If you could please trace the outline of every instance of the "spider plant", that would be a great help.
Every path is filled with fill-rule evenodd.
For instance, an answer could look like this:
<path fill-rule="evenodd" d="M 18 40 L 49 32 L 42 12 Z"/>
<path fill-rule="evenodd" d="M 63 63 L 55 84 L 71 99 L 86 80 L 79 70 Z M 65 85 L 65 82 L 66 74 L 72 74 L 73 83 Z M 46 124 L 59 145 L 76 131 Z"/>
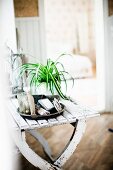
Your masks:
<path fill-rule="evenodd" d="M 59 62 L 56 60 L 55 62 L 50 59 L 47 59 L 47 63 L 48 64 L 44 65 L 40 63 L 29 63 L 23 64 L 20 68 L 20 76 L 23 76 L 24 73 L 27 73 L 27 77 L 29 80 L 29 82 L 31 87 L 33 86 L 37 87 L 41 85 L 44 81 L 46 84 L 46 88 L 50 90 L 53 95 L 55 91 L 56 88 L 56 90 L 60 96 L 61 97 L 64 99 L 69 99 L 62 91 L 61 86 L 61 82 L 64 81 L 65 87 L 67 91 L 67 81 L 65 77 L 66 74 L 70 75 L 69 74 L 69 73 L 65 71 L 63 65 Z M 74 80 L 71 76 L 71 78 L 73 82 L 74 85 Z"/>

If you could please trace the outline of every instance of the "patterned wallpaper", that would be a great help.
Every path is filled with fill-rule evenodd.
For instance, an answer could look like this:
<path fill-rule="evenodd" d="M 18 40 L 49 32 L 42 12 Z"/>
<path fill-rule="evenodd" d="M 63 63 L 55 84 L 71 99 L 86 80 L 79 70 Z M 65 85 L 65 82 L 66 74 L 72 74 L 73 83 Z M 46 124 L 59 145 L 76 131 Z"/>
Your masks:
<path fill-rule="evenodd" d="M 46 1 L 45 2 L 45 11 L 46 21 L 47 45 L 50 56 L 53 49 L 53 52 L 59 51 L 60 54 L 60 52 L 64 52 L 63 50 L 67 51 L 65 52 L 70 52 L 83 54 L 89 56 L 92 60 L 94 64 L 95 62 L 95 47 L 94 26 L 94 9 L 93 0 L 48 0 Z"/>

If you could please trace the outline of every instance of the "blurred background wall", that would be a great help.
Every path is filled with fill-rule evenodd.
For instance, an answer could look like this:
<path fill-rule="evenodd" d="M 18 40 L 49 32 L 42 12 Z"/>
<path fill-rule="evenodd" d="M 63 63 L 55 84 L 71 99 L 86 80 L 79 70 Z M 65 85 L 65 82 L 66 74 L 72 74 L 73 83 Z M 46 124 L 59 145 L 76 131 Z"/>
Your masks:
<path fill-rule="evenodd" d="M 71 52 L 74 54 L 78 54 L 85 55 L 89 57 L 93 63 L 94 66 L 96 61 L 95 52 L 95 43 L 94 18 L 94 0 L 69 0 L 71 1 L 65 0 L 47 0 L 49 1 L 45 1 L 45 8 L 46 28 L 46 34 L 47 42 L 48 56 L 54 55 L 54 53 L 63 52 L 64 49 L 67 52 Z"/>

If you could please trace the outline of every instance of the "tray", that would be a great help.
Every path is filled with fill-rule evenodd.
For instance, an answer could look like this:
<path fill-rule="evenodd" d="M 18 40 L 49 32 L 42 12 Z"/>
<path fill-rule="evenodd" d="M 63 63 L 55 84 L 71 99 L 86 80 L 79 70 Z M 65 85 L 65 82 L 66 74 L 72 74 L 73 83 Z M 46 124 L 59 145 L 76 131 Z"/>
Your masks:
<path fill-rule="evenodd" d="M 54 108 L 48 111 L 51 113 L 47 115 L 40 115 L 38 114 L 34 115 L 30 115 L 30 113 L 28 114 L 23 113 L 19 112 L 19 107 L 17 110 L 19 113 L 23 118 L 32 119 L 40 120 L 41 119 L 46 119 L 53 118 L 57 117 L 57 116 L 62 114 L 64 112 L 65 108 L 65 106 L 61 103 L 60 102 L 62 109 L 59 113 L 55 108 Z M 51 95 L 47 96 L 43 95 L 33 95 L 35 103 L 36 105 L 39 99 L 49 98 L 48 99 L 52 102 L 54 98 L 60 99 L 59 98 L 59 96 L 55 95 Z"/>

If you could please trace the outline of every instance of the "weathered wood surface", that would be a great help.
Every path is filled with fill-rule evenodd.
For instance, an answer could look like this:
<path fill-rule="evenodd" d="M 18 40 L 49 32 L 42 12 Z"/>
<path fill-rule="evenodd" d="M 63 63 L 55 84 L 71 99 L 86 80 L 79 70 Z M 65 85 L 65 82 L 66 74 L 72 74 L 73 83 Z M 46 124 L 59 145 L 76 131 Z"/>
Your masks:
<path fill-rule="evenodd" d="M 80 105 L 81 104 L 75 104 L 69 101 L 62 100 L 61 102 L 66 106 L 66 109 L 63 114 L 58 116 L 55 118 L 46 119 L 40 120 L 35 120 L 23 119 L 19 114 L 17 110 L 18 106 L 18 103 L 17 99 L 11 99 L 8 103 L 8 109 L 11 114 L 16 122 L 20 129 L 31 129 L 38 128 L 49 127 L 51 126 L 63 124 L 76 122 L 76 120 L 85 119 L 91 117 L 97 116 L 99 115 L 98 112 L 88 107 Z"/>
<path fill-rule="evenodd" d="M 38 167 L 42 170 L 61 170 L 61 168 L 66 162 L 68 160 L 75 150 L 82 137 L 85 130 L 86 125 L 85 120 L 89 117 L 93 117 L 99 115 L 96 111 L 88 107 L 83 106 L 70 101 L 63 100 L 61 101 L 66 107 L 66 108 L 63 114 L 58 116 L 55 118 L 46 119 L 40 120 L 30 120 L 26 118 L 21 117 L 17 110 L 18 106 L 18 102 L 17 99 L 13 98 L 8 101 L 8 109 L 10 114 L 11 120 L 13 122 L 13 133 L 12 133 L 15 143 L 19 149 L 21 153 L 25 156 L 28 161 L 36 167 Z M 65 124 L 70 124 L 74 126 L 74 130 L 70 139 L 66 146 L 57 158 L 53 159 L 52 155 L 51 154 L 51 150 L 45 138 L 38 133 L 35 129 L 43 128 L 57 125 L 62 125 Z M 43 159 L 30 148 L 25 139 L 25 131 L 26 131 L 32 135 L 36 140 L 40 142 L 51 161 L 51 163 Z"/>

